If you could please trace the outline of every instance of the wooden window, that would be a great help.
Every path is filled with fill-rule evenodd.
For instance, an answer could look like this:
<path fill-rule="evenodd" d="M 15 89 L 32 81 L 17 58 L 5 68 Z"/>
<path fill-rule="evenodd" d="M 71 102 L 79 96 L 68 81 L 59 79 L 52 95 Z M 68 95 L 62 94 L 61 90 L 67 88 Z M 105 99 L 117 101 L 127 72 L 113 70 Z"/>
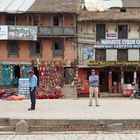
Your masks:
<path fill-rule="evenodd" d="M 53 26 L 63 26 L 63 17 L 61 16 L 53 16 Z"/>
<path fill-rule="evenodd" d="M 105 24 L 96 24 L 96 41 L 101 41 L 101 39 L 105 39 L 106 28 Z"/>
<path fill-rule="evenodd" d="M 31 42 L 30 47 L 30 57 L 36 57 L 34 58 L 41 57 L 42 57 L 42 50 L 41 43 L 39 42 Z"/>
<path fill-rule="evenodd" d="M 64 56 L 64 46 L 62 42 L 54 42 L 53 45 L 53 57 L 59 57 L 63 58 Z"/>
<path fill-rule="evenodd" d="M 9 42 L 8 45 L 8 57 L 16 58 L 19 57 L 19 47 L 17 43 L 13 42 Z"/>
<path fill-rule="evenodd" d="M 117 60 L 120 61 L 128 61 L 128 50 L 126 49 L 118 49 L 117 54 Z"/>
<path fill-rule="evenodd" d="M 98 61 L 106 61 L 106 50 L 104 49 L 96 49 L 95 54 L 95 60 Z"/>
<path fill-rule="evenodd" d="M 128 26 L 126 25 L 118 25 L 118 38 L 121 39 L 127 39 L 128 37 Z"/>
<path fill-rule="evenodd" d="M 11 15 L 6 15 L 6 25 L 16 25 L 16 20 L 15 16 Z"/>

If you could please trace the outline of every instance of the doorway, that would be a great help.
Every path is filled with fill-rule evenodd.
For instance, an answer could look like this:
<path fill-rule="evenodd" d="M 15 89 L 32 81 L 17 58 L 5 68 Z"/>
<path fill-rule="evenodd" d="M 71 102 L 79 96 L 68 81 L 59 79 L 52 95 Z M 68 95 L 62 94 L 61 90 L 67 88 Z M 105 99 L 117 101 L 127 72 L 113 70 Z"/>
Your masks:
<path fill-rule="evenodd" d="M 104 70 L 100 72 L 100 77 L 99 75 L 100 83 L 100 92 L 108 92 L 108 71 Z"/>
<path fill-rule="evenodd" d="M 20 75 L 20 66 L 19 65 L 15 65 L 14 68 L 14 78 L 13 85 L 16 89 L 18 86 Z"/>
<path fill-rule="evenodd" d="M 70 68 L 72 67 L 68 68 L 64 68 L 64 75 L 65 83 L 66 85 L 71 84 L 71 83 L 74 79 L 74 68 Z"/>
<path fill-rule="evenodd" d="M 124 84 L 131 84 L 133 82 L 134 76 L 134 72 L 124 72 Z"/>
<path fill-rule="evenodd" d="M 20 66 L 19 65 L 15 65 L 14 68 L 14 73 L 15 79 L 19 79 L 20 77 Z"/>

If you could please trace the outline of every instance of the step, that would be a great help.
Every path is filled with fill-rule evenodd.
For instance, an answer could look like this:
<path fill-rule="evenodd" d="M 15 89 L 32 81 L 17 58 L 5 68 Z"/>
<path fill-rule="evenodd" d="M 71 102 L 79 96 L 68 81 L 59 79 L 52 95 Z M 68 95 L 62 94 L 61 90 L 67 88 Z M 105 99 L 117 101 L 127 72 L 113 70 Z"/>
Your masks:
<path fill-rule="evenodd" d="M 118 130 L 116 131 L 131 130 L 140 130 L 140 119 L 135 120 L 131 119 L 125 120 L 121 119 L 123 120 L 102 119 L 98 120 L 99 119 L 91 120 L 93 119 L 84 120 L 62 119 L 58 120 L 44 119 L 27 119 L 29 132 L 42 131 L 51 131 L 49 132 L 58 131 L 113 131 Z M 10 126 L 2 126 L 0 127 L 0 131 L 15 131 L 16 124 L 21 120 L 19 119 L 11 119 Z"/>
<path fill-rule="evenodd" d="M 12 131 L 12 128 L 9 126 L 0 126 L 0 131 Z"/>
<path fill-rule="evenodd" d="M 36 123 L 31 121 L 29 124 L 29 131 L 113 131 L 117 129 L 118 132 L 120 129 L 120 133 L 123 130 L 139 130 L 140 128 L 140 120 L 45 120 L 41 121 L 43 122 L 39 121 L 41 122 L 36 121 Z"/>
<path fill-rule="evenodd" d="M 9 118 L 0 118 L 0 126 L 8 126 L 9 124 Z"/>

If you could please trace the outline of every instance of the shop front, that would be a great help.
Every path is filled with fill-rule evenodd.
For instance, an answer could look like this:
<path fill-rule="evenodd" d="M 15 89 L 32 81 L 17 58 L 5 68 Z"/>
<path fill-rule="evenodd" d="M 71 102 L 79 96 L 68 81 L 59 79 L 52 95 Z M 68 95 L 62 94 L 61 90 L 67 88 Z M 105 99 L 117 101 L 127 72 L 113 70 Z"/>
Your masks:
<path fill-rule="evenodd" d="M 0 85 L 7 88 L 8 87 L 18 87 L 18 82 L 19 78 L 25 78 L 29 77 L 27 75 L 27 71 L 31 69 L 32 69 L 31 63 L 17 63 L 11 62 L 13 63 L 9 62 L 3 62 L 1 63 L 0 64 L 0 81 L 1 81 Z"/>
<path fill-rule="evenodd" d="M 100 82 L 99 83 L 99 88 L 100 92 L 107 93 L 123 93 L 123 90 L 128 87 L 131 88 L 132 81 L 133 83 L 134 81 L 137 85 L 137 88 L 139 88 L 140 82 L 139 77 L 140 73 L 139 70 L 140 70 L 139 66 L 140 62 L 138 61 L 128 61 L 124 62 L 114 61 L 99 61 L 101 62 L 93 61 L 89 61 L 87 65 L 88 66 L 79 66 L 78 73 L 78 77 L 79 83 L 82 83 L 82 81 L 86 82 L 87 85 L 88 81 L 88 77 L 89 77 L 91 73 L 91 69 L 95 69 L 96 70 L 96 74 L 99 75 Z M 89 88 L 88 85 L 86 90 L 87 94 L 89 94 L 88 89 Z M 83 88 L 84 90 L 85 86 L 83 85 L 82 84 L 81 89 Z"/>
<path fill-rule="evenodd" d="M 50 99 L 56 98 L 60 98 L 62 97 L 61 90 L 65 84 L 72 84 L 70 83 L 74 80 L 75 72 L 75 62 L 73 61 L 70 62 L 66 60 L 59 60 L 45 61 L 39 60 L 35 66 L 34 64 L 34 68 L 36 67 L 38 71 L 39 82 L 38 89 L 36 92 L 37 96 L 37 98 L 41 99 L 52 98 Z"/>

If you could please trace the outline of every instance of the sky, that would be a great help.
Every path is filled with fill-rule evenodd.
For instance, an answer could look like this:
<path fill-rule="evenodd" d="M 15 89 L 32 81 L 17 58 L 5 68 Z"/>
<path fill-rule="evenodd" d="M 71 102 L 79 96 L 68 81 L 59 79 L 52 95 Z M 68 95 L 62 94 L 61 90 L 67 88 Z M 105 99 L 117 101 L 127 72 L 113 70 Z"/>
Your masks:
<path fill-rule="evenodd" d="M 122 7 L 122 0 L 85 0 L 85 7 L 90 11 L 102 11 L 106 10 L 111 7 Z"/>

